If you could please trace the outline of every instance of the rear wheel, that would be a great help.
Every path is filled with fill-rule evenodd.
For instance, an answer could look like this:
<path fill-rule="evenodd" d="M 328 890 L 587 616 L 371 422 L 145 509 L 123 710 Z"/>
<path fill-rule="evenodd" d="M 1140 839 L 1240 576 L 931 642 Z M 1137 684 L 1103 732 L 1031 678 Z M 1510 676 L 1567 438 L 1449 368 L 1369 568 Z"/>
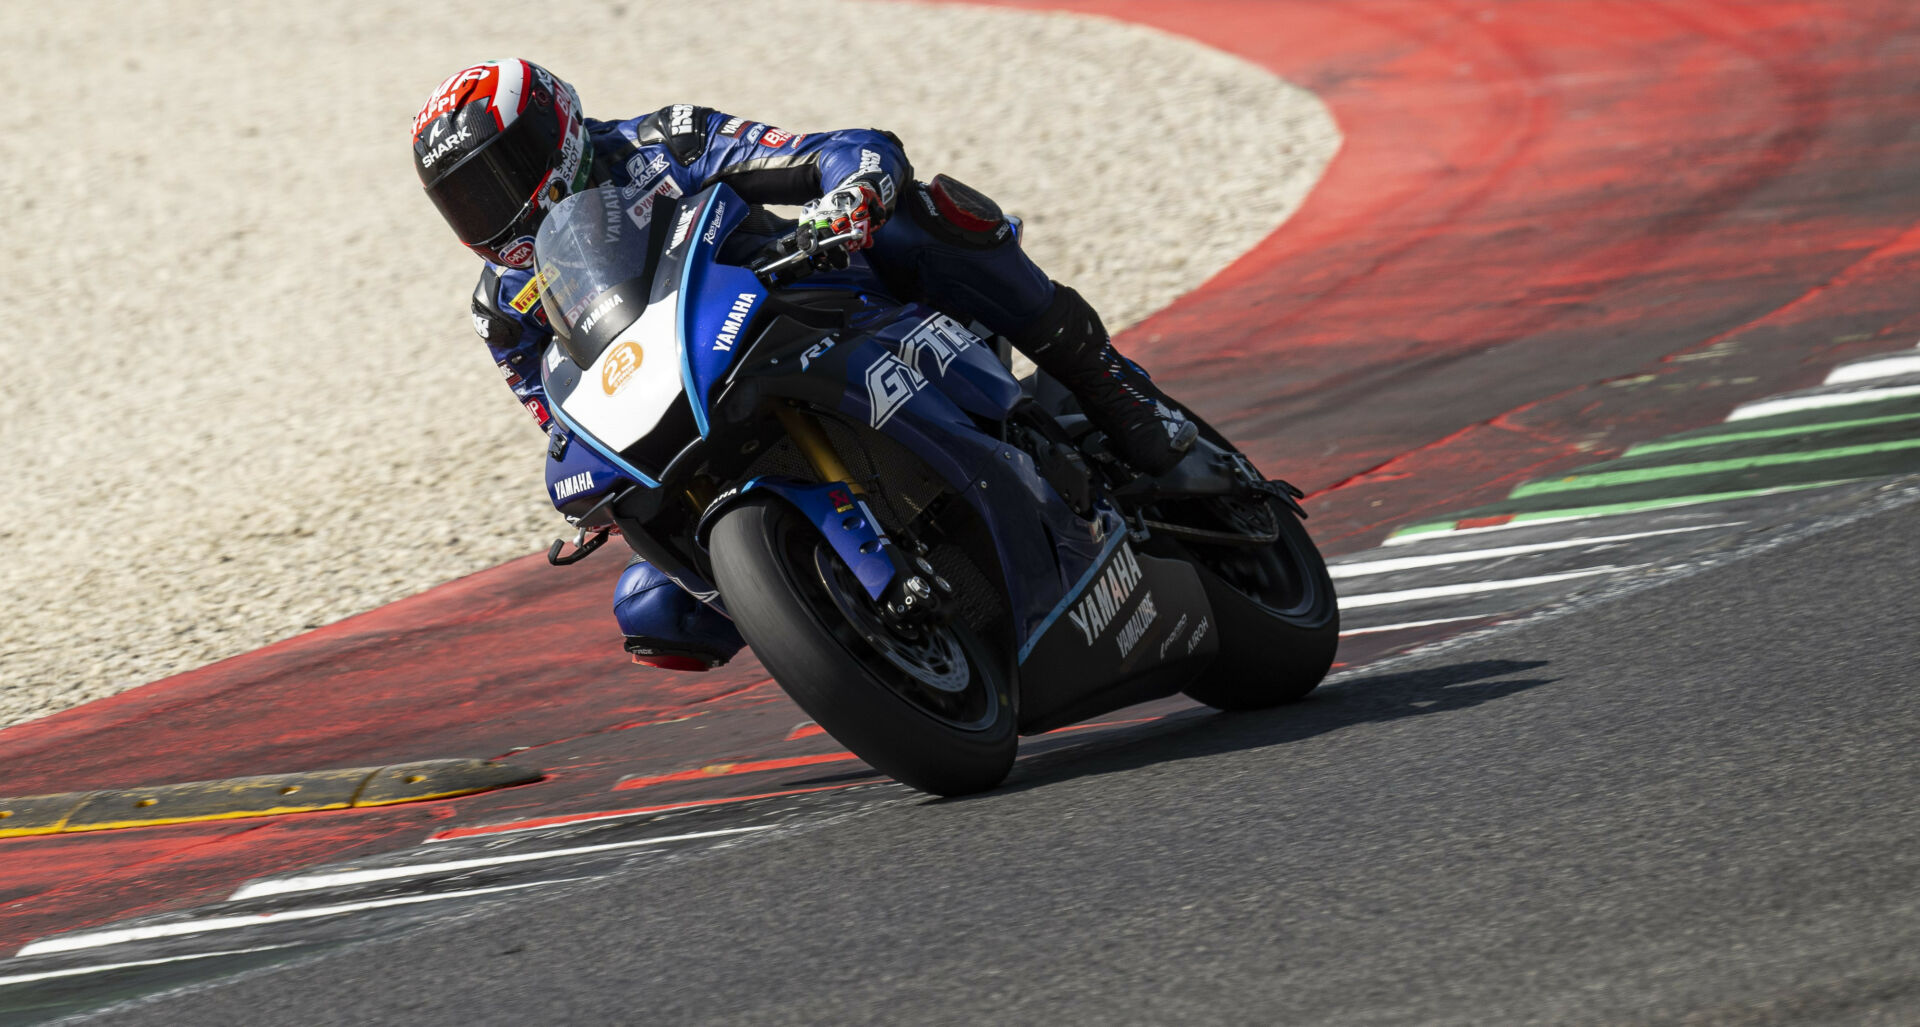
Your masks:
<path fill-rule="evenodd" d="M 873 767 L 913 787 L 940 795 L 964 794 L 993 787 L 1006 777 L 1018 742 L 1004 658 L 962 622 L 906 629 L 889 624 L 845 565 L 810 526 L 777 499 L 749 499 L 722 514 L 709 535 L 715 579 L 739 630 L 780 685 L 822 728 Z"/>
<path fill-rule="evenodd" d="M 1232 710 L 1264 708 L 1299 699 L 1315 689 L 1332 665 L 1338 642 L 1339 622 L 1335 593 L 1324 561 L 1298 517 L 1275 501 L 1218 498 L 1189 502 L 1178 522 L 1239 534 L 1275 535 L 1273 543 L 1254 546 L 1183 543 L 1188 559 L 1199 571 L 1220 624 L 1220 653 L 1203 676 L 1185 690 L 1190 697 L 1216 708 Z"/>

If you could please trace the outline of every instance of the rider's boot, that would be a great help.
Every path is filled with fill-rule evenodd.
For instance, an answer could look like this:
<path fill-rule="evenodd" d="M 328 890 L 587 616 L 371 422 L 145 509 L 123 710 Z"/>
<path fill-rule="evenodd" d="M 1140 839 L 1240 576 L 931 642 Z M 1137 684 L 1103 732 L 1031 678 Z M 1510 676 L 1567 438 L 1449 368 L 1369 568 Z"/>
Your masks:
<path fill-rule="evenodd" d="M 683 590 L 666 575 L 636 556 L 619 578 L 614 601 L 615 616 L 626 637 L 625 647 L 637 664 L 678 671 L 706 671 L 724 664 L 746 644 L 728 618 Z"/>
<path fill-rule="evenodd" d="M 1141 368 L 1115 351 L 1097 313 L 1074 289 L 1055 283 L 1055 297 L 1044 313 L 1012 341 L 1043 370 L 1073 393 L 1093 425 L 1106 433 L 1112 451 L 1126 463 L 1149 475 L 1163 474 L 1177 464 L 1198 436 L 1198 425 L 1155 386 Z"/>

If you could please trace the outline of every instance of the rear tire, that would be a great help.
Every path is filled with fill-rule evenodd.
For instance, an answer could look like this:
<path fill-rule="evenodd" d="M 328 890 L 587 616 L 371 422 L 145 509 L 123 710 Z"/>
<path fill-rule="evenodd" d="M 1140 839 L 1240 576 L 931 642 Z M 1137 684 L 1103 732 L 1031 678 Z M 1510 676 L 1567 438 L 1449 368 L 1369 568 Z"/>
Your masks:
<path fill-rule="evenodd" d="M 817 724 L 871 766 L 917 789 L 949 797 L 997 786 L 1010 770 L 1018 743 L 1005 658 L 960 621 L 924 630 L 912 638 L 879 621 L 877 608 L 817 532 L 782 501 L 752 497 L 720 515 L 709 534 L 714 576 L 734 623 L 778 683 Z"/>
<path fill-rule="evenodd" d="M 1331 667 L 1338 645 L 1339 619 L 1335 593 L 1324 561 L 1299 519 L 1290 511 L 1269 502 L 1280 530 L 1278 540 L 1263 548 L 1186 544 L 1187 557 L 1199 572 L 1219 622 L 1220 652 L 1212 665 L 1184 692 L 1198 701 L 1223 710 L 1261 709 L 1300 699 L 1316 688 Z"/>

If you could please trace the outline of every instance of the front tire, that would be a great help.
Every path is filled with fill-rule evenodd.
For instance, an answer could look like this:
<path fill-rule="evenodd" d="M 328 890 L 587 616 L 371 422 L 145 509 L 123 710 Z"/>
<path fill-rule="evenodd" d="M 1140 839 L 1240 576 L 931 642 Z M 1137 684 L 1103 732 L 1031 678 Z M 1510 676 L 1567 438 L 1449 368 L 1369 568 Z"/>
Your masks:
<path fill-rule="evenodd" d="M 976 792 L 999 785 L 1011 768 L 1018 742 L 1005 659 L 961 622 L 920 629 L 916 636 L 893 629 L 879 619 L 877 608 L 814 528 L 778 499 L 750 498 L 721 514 L 709 534 L 714 575 L 734 623 L 778 683 L 817 724 L 871 766 L 915 788 L 943 796 Z"/>

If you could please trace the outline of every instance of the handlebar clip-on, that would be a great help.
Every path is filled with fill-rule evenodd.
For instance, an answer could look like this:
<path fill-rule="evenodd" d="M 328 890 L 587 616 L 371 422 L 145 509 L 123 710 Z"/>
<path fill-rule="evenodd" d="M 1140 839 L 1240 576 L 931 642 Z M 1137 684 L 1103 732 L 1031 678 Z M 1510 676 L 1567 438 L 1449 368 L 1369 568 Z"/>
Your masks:
<path fill-rule="evenodd" d="M 860 232 L 854 231 L 838 234 L 823 231 L 813 223 L 802 223 L 791 233 L 768 244 L 750 267 L 763 283 L 771 288 L 788 284 L 822 270 L 841 270 L 849 265 L 851 244 L 860 239 Z"/>

